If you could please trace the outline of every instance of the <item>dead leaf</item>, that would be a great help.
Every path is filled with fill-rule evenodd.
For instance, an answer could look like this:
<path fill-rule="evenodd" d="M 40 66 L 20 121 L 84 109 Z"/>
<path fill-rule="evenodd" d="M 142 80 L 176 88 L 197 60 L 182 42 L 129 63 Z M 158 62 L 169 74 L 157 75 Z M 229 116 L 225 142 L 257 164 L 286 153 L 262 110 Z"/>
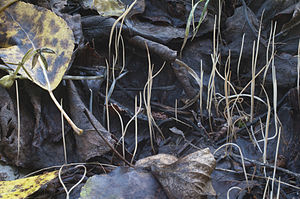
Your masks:
<path fill-rule="evenodd" d="M 158 165 L 162 166 L 169 165 L 177 161 L 179 159 L 175 157 L 175 156 L 167 154 L 159 154 L 151 156 L 138 160 L 135 165 L 137 167 L 151 167 L 153 165 Z"/>
<path fill-rule="evenodd" d="M 49 67 L 46 72 L 50 83 L 51 90 L 55 89 L 61 80 L 68 67 L 73 52 L 74 44 L 74 39 L 73 34 L 63 19 L 59 17 L 49 10 L 23 2 L 17 2 L 10 6 L 0 13 L 0 34 L 2 38 L 10 44 L 4 48 L 0 48 L 0 56 L 2 60 L 12 68 L 16 69 L 17 66 L 9 63 L 19 63 L 28 50 L 32 49 L 37 50 L 43 48 L 47 48 L 53 50 L 56 54 L 49 54 L 47 53 L 43 54 L 47 62 Z M 48 90 L 47 82 L 43 73 L 43 69 L 41 66 L 31 69 L 31 61 L 25 62 L 25 67 L 36 84 L 45 89 Z M 6 4 L 8 0 L 0 1 L 0 7 Z M 24 70 L 22 69 L 19 71 L 22 75 L 27 76 Z"/>
<path fill-rule="evenodd" d="M 163 187 L 169 198 L 174 198 L 178 199 L 187 198 L 205 198 L 209 195 L 216 195 L 215 191 L 212 186 L 210 176 L 214 169 L 216 164 L 216 162 L 213 156 L 210 152 L 208 148 L 197 151 L 179 159 L 171 155 L 164 154 L 160 154 L 153 156 L 137 161 L 136 166 L 143 167 L 151 167 L 152 172 Z"/>
<path fill-rule="evenodd" d="M 157 199 L 167 199 L 166 195 L 159 184 L 151 173 L 140 169 L 127 168 L 123 167 L 118 167 L 113 171 L 109 174 L 95 175 L 89 178 L 86 183 L 81 189 L 80 198 L 83 199 L 97 198 L 106 199 L 116 198 L 129 199 L 134 198 Z"/>
<path fill-rule="evenodd" d="M 13 198 L 18 199 L 25 198 L 38 190 L 44 185 L 53 179 L 57 177 L 58 172 L 56 171 L 52 171 L 54 172 L 51 172 L 36 176 L 25 178 L 20 179 L 12 181 L 0 181 L 0 198 L 5 199 L 9 199 Z"/>
<path fill-rule="evenodd" d="M 86 161 L 92 158 L 103 155 L 111 150 L 109 147 L 94 129 L 87 118 L 83 112 L 86 108 L 77 91 L 75 86 L 71 80 L 68 83 L 69 100 L 70 114 L 74 121 L 80 127 L 86 130 L 85 133 L 79 136 L 75 134 L 76 146 L 76 150 L 81 161 Z M 92 114 L 90 114 L 94 123 L 98 129 L 106 139 L 109 142 L 113 145 L 114 141 L 111 136 L 111 135 L 101 124 Z"/>
<path fill-rule="evenodd" d="M 97 10 L 98 13 L 103 16 L 120 16 L 125 10 L 125 6 L 121 1 L 115 0 L 92 0 L 94 1 L 88 0 L 83 0 L 82 2 L 84 7 L 88 9 L 93 9 Z"/>

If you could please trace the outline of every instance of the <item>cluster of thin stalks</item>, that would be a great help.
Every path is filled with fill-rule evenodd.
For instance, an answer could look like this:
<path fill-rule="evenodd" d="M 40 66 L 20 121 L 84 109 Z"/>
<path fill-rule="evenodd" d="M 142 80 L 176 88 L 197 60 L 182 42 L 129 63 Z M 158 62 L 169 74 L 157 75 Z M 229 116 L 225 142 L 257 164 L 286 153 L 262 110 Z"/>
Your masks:
<path fill-rule="evenodd" d="M 267 151 L 268 141 L 275 139 L 277 139 L 276 150 L 274 160 L 273 171 L 272 176 L 268 176 L 265 166 L 263 166 L 264 175 L 263 178 L 266 179 L 265 190 L 262 198 L 267 198 L 267 194 L 271 198 L 275 197 L 279 199 L 280 184 L 284 184 L 297 189 L 300 189 L 300 188 L 281 181 L 280 179 L 276 179 L 276 174 L 279 145 L 282 128 L 281 124 L 277 115 L 277 86 L 276 71 L 274 61 L 275 53 L 275 42 L 276 22 L 272 24 L 266 52 L 266 64 L 256 73 L 260 41 L 262 18 L 263 20 L 263 14 L 260 23 L 257 41 L 253 41 L 252 66 L 252 79 L 244 86 L 242 90 L 238 93 L 235 88 L 230 82 L 231 75 L 232 71 L 230 69 L 230 51 L 225 64 L 224 76 L 221 75 L 217 68 L 219 61 L 220 55 L 218 48 L 220 37 L 221 4 L 219 0 L 219 9 L 218 24 L 216 15 L 213 34 L 213 43 L 212 66 L 210 78 L 208 84 L 206 109 L 211 119 L 213 103 L 215 106 L 216 114 L 218 114 L 221 102 L 225 100 L 223 115 L 227 122 L 227 143 L 219 147 L 215 152 L 215 153 L 221 148 L 225 147 L 225 153 L 228 153 L 227 146 L 236 146 L 239 150 L 246 182 L 248 183 L 247 175 L 244 163 L 244 159 L 240 147 L 233 142 L 232 138 L 235 137 L 235 123 L 240 119 L 234 119 L 233 115 L 237 114 L 241 120 L 243 120 L 248 117 L 251 123 L 255 117 L 255 108 L 258 102 L 267 106 L 267 116 L 265 124 L 261 123 L 261 128 L 257 130 L 257 132 L 254 131 L 254 126 L 250 125 L 249 138 L 261 153 L 262 155 L 263 165 L 268 165 L 267 158 Z M 271 117 L 271 109 L 272 109 L 268 95 L 264 87 L 268 68 L 271 67 L 273 88 L 273 113 L 275 134 L 270 137 L 269 134 L 269 129 Z M 224 95 L 215 92 L 215 82 L 216 75 L 224 81 Z M 240 79 L 239 74 L 245 37 L 245 33 L 242 38 L 242 43 L 239 58 L 237 65 L 237 75 L 238 83 L 240 83 Z M 261 91 L 259 96 L 255 96 L 256 82 L 257 77 L 262 74 L 263 74 L 261 86 Z M 250 113 L 246 113 L 242 107 L 243 97 L 250 97 Z M 298 57 L 298 70 L 297 89 L 299 94 L 300 82 L 300 60 L 299 56 L 300 52 L 300 42 L 299 40 Z M 242 190 L 240 187 L 233 187 L 228 190 L 227 198 L 231 198 L 229 196 L 230 191 L 234 189 Z M 256 137 L 258 132 L 261 132 L 262 139 L 257 141 Z M 266 101 L 260 98 L 262 92 L 265 95 Z M 275 182 L 278 182 L 277 193 L 275 193 Z M 250 94 L 245 93 L 246 89 L 250 86 Z M 263 148 L 262 150 L 259 144 L 259 143 L 263 142 Z M 203 77 L 202 74 L 203 72 L 201 66 L 201 81 Z M 203 91 L 200 86 L 200 97 Z M 202 108 L 201 99 L 200 100 L 200 108 Z M 211 128 L 212 130 L 211 122 L 209 120 Z M 268 54 L 271 50 L 271 55 Z"/>
<path fill-rule="evenodd" d="M 259 51 L 262 18 L 261 17 L 257 41 L 253 41 L 252 66 L 252 79 L 238 92 L 234 85 L 230 82 L 232 73 L 231 68 L 231 55 L 230 51 L 225 64 L 224 75 L 222 75 L 218 69 L 221 55 L 219 51 L 219 45 L 221 34 L 221 16 L 222 4 L 219 0 L 219 11 L 218 16 L 215 16 L 213 36 L 213 54 L 211 54 L 212 65 L 207 90 L 206 109 L 209 116 L 209 124 L 212 131 L 213 128 L 211 120 L 213 113 L 213 108 L 215 108 L 217 114 L 223 115 L 227 122 L 227 142 L 215 150 L 214 154 L 224 147 L 226 156 L 228 152 L 228 147 L 237 147 L 239 151 L 246 183 L 248 184 L 248 191 L 250 191 L 248 176 L 252 177 L 262 178 L 266 180 L 263 198 L 275 196 L 275 182 L 278 183 L 276 198 L 279 198 L 280 185 L 283 184 L 300 190 L 300 188 L 275 178 L 281 131 L 282 128 L 277 115 L 277 83 L 275 66 L 274 62 L 275 52 L 275 43 L 276 21 L 271 27 L 266 53 L 266 62 L 257 73 L 257 62 Z M 119 79 L 126 75 L 125 66 L 125 48 L 123 39 L 121 33 L 125 18 L 138 0 L 135 0 L 116 21 L 112 28 L 109 41 L 109 56 L 110 60 L 107 60 L 106 89 L 104 112 L 106 120 L 106 128 L 110 133 L 110 123 L 109 104 L 119 117 L 122 135 L 117 144 L 122 144 L 122 154 L 125 159 L 126 148 L 125 143 L 126 133 L 130 124 L 134 121 L 135 135 L 135 146 L 131 162 L 132 164 L 138 148 L 138 115 L 142 109 L 142 103 L 144 105 L 148 119 L 148 125 L 150 137 L 150 143 L 153 151 L 155 154 L 154 143 L 154 129 L 157 129 L 163 136 L 152 115 L 151 108 L 151 94 L 153 79 L 163 70 L 164 64 L 154 75 L 149 50 L 146 44 L 148 60 L 148 79 L 144 87 L 143 93 L 139 93 L 135 98 L 134 104 L 135 110 L 134 114 L 125 125 L 122 116 L 116 108 L 110 102 L 110 98 Z M 272 176 L 268 176 L 265 166 L 263 166 L 264 176 L 257 176 L 247 173 L 241 148 L 232 141 L 235 136 L 235 126 L 237 121 L 243 121 L 248 117 L 251 123 L 255 117 L 255 107 L 257 103 L 264 104 L 267 108 L 267 116 L 265 124 L 261 123 L 261 128 L 255 131 L 253 126 L 250 127 L 249 134 L 249 138 L 262 154 L 263 165 L 268 165 L 267 151 L 268 141 L 272 140 L 277 138 L 277 143 Z M 195 79 L 199 86 L 199 93 L 196 100 L 199 100 L 199 110 L 202 118 L 203 110 L 203 79 L 204 73 L 201 60 L 200 67 L 200 77 L 189 67 L 179 60 L 174 61 L 181 67 L 185 67 L 191 76 Z M 273 84 L 273 114 L 275 130 L 275 134 L 269 138 L 269 130 L 271 119 L 271 110 L 272 108 L 269 97 L 264 87 L 268 68 L 271 67 Z M 181 50 L 182 51 L 186 43 L 189 33 L 189 28 L 192 23 L 194 37 L 206 15 L 207 7 L 209 0 L 207 0 L 202 14 L 197 27 L 194 23 L 194 13 L 200 1 L 195 4 L 192 0 L 193 7 L 188 19 L 187 25 L 186 34 Z M 84 173 L 82 179 L 69 190 L 67 190 L 60 176 L 60 181 L 66 192 L 68 197 L 71 190 L 81 182 L 86 173 L 86 163 L 68 164 L 65 139 L 64 134 L 64 125 L 63 121 L 64 111 L 61 111 L 62 115 L 62 132 L 65 164 L 60 167 L 59 176 L 64 166 L 74 166 L 84 168 Z M 239 58 L 236 71 L 238 83 L 240 84 L 240 65 L 242 57 L 245 35 L 243 34 Z M 18 156 L 19 158 L 20 119 L 19 102 L 18 85 L 16 81 L 18 125 Z M 224 94 L 216 93 L 215 82 L 216 76 L 224 81 Z M 256 97 L 255 93 L 257 76 L 263 74 L 260 95 Z M 297 85 L 298 97 L 300 90 L 300 42 L 299 40 L 298 55 L 298 74 Z M 250 113 L 245 112 L 242 105 L 243 98 L 250 98 Z M 234 189 L 242 190 L 240 187 L 231 187 L 227 193 L 227 198 L 230 198 L 230 192 Z M 257 141 L 256 137 L 259 130 L 263 139 Z M 175 103 L 175 117 L 177 121 L 177 100 Z M 221 103 L 225 105 L 223 111 L 219 111 Z M 261 98 L 262 93 L 265 95 L 266 101 Z M 250 94 L 245 92 L 250 86 Z M 234 119 L 235 114 L 238 114 L 239 119 Z M 229 172 L 234 172 L 234 171 L 217 168 Z M 118 23 L 121 24 L 119 29 L 116 28 Z M 263 142 L 263 148 L 258 144 Z M 90 104 L 90 112 L 92 112 L 92 107 Z M 116 67 L 122 65 L 121 69 Z M 120 49 L 122 53 L 119 55 Z M 91 91 L 91 99 L 93 97 Z M 58 106 L 62 107 L 62 103 Z M 271 50 L 271 55 L 268 54 Z"/>

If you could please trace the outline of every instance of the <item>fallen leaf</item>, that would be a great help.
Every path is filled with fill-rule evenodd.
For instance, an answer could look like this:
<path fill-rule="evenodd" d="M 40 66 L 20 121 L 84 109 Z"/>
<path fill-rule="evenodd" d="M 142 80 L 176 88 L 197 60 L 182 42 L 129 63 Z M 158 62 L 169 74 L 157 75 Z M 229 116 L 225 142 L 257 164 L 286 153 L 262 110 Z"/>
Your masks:
<path fill-rule="evenodd" d="M 80 97 L 73 82 L 70 79 L 67 83 L 68 87 L 69 100 L 68 104 L 70 108 L 70 114 L 76 124 L 81 128 L 86 130 L 85 133 L 79 136 L 74 134 L 74 138 L 76 142 L 76 149 L 74 149 L 74 153 L 76 151 L 81 161 L 86 161 L 92 158 L 99 157 L 111 150 L 109 147 L 97 132 L 96 132 L 84 113 L 84 109 L 87 109 Z M 112 145 L 115 143 L 110 134 L 94 116 L 91 113 L 90 115 L 93 122 L 108 142 Z"/>
<path fill-rule="evenodd" d="M 121 1 L 115 0 L 83 0 L 82 2 L 84 7 L 89 9 L 93 9 L 97 10 L 98 13 L 103 16 L 120 16 L 125 10 L 125 6 Z"/>
<path fill-rule="evenodd" d="M 0 198 L 3 199 L 12 199 L 10 198 L 18 199 L 25 198 L 40 189 L 40 187 L 51 181 L 52 179 L 56 178 L 58 173 L 57 171 L 52 171 L 54 172 L 50 172 L 36 176 L 25 178 L 20 179 L 12 181 L 0 181 Z"/>
<path fill-rule="evenodd" d="M 164 154 L 160 154 L 143 159 L 136 162 L 136 166 L 139 167 L 151 168 L 152 172 L 163 187 L 169 198 L 183 199 L 192 198 L 205 198 L 209 195 L 216 195 L 215 191 L 211 183 L 211 174 L 215 168 L 216 162 L 213 156 L 210 152 L 208 148 L 202 149 L 204 150 L 199 150 L 184 157 L 179 159 L 171 155 Z"/>
<path fill-rule="evenodd" d="M 82 187 L 80 195 L 80 199 L 87 199 L 94 198 L 109 199 L 116 198 L 129 199 L 133 198 L 160 199 L 167 199 L 167 197 L 163 190 L 153 175 L 149 172 L 140 169 L 126 168 L 122 167 L 118 167 L 113 171 L 109 174 L 95 175 L 89 178 L 84 186 Z"/>
<path fill-rule="evenodd" d="M 4 40 L 6 44 L 4 48 L 0 48 L 0 58 L 8 65 L 15 70 L 17 66 L 11 63 L 16 64 L 20 62 L 25 54 L 31 49 L 38 50 L 38 49 L 47 48 L 53 50 L 55 54 L 44 53 L 43 55 L 48 63 L 48 70 L 46 71 L 49 81 L 51 90 L 55 89 L 60 82 L 69 65 L 74 47 L 74 38 L 72 32 L 63 19 L 59 17 L 49 10 L 30 4 L 22 2 L 16 2 L 0 13 L 0 30 L 1 40 Z M 48 90 L 47 82 L 42 68 L 39 62 L 39 67 L 34 67 L 33 70 L 31 66 L 32 60 L 25 62 L 25 67 L 33 79 L 33 82 L 45 89 Z M 0 7 L 1 7 L 7 4 L 8 0 L 0 1 Z M 19 72 L 22 76 L 27 76 L 22 68 Z"/>

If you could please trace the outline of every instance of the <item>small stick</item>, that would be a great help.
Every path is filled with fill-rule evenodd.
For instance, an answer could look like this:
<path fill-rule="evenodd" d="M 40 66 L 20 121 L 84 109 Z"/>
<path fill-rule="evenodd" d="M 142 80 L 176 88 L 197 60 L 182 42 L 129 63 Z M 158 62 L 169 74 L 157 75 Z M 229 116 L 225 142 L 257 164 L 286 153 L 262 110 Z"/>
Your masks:
<path fill-rule="evenodd" d="M 96 131 L 104 141 L 119 158 L 124 161 L 124 163 L 131 167 L 134 167 L 134 165 L 127 161 L 119 152 L 115 150 L 113 146 L 109 143 L 99 130 L 97 129 L 90 116 L 90 114 L 87 110 L 85 107 L 84 112 L 89 121 Z"/>

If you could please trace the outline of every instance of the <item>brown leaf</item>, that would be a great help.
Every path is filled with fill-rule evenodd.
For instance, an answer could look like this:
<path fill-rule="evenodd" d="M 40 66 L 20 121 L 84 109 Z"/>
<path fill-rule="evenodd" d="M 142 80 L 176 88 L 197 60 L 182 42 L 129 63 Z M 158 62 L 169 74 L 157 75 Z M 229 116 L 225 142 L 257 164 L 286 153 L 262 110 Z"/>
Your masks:
<path fill-rule="evenodd" d="M 68 88 L 69 94 L 69 105 L 72 119 L 77 123 L 79 127 L 86 130 L 82 135 L 74 135 L 76 140 L 77 151 L 83 162 L 91 158 L 102 155 L 111 150 L 94 129 L 85 115 L 83 111 L 86 108 L 79 95 L 72 81 L 68 81 L 69 90 Z M 105 137 L 111 144 L 114 144 L 114 140 L 111 138 L 110 134 L 92 114 L 90 114 L 94 123 L 97 127 L 97 128 Z"/>
<path fill-rule="evenodd" d="M 210 152 L 208 148 L 197 151 L 177 160 L 177 158 L 171 155 L 161 154 L 153 156 L 140 160 L 136 163 L 136 166 L 145 167 L 151 167 L 152 172 L 161 184 L 166 192 L 170 198 L 182 199 L 183 198 L 203 198 L 209 195 L 214 195 L 216 194 L 212 186 L 210 176 L 214 169 L 216 164 L 216 162 L 213 156 Z"/>

